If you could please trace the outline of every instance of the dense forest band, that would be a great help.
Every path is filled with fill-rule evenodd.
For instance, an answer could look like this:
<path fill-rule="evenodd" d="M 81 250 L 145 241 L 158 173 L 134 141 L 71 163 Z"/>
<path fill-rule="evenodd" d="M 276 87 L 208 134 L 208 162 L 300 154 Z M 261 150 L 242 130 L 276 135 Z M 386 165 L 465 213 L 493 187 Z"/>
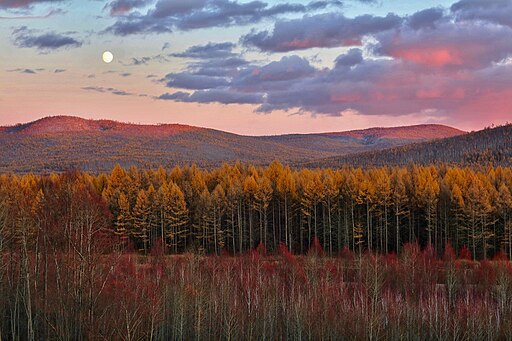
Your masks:
<path fill-rule="evenodd" d="M 92 175 L 75 171 L 47 176 L 23 175 L 0 175 L 0 208 L 3 213 L 2 234 L 5 248 L 8 243 L 19 243 L 25 236 L 28 249 L 36 247 L 43 233 L 65 231 L 84 224 L 83 218 L 98 235 L 115 234 L 120 248 L 132 247 L 147 254 L 155 244 L 164 245 L 166 253 L 192 252 L 214 254 L 241 254 L 261 244 L 273 252 L 282 243 L 295 253 L 305 253 L 317 238 L 328 255 L 337 255 L 345 248 L 360 252 L 367 250 L 381 253 L 400 252 L 403 243 L 417 243 L 423 247 L 430 244 L 440 255 L 449 242 L 457 252 L 466 247 L 475 259 L 486 259 L 501 250 L 512 257 L 512 169 L 499 167 L 482 170 L 444 166 L 362 169 L 358 168 L 293 170 L 276 162 L 265 168 L 242 164 L 226 165 L 212 171 L 191 167 L 152 170 L 126 169 L 116 166 L 110 174 Z"/>

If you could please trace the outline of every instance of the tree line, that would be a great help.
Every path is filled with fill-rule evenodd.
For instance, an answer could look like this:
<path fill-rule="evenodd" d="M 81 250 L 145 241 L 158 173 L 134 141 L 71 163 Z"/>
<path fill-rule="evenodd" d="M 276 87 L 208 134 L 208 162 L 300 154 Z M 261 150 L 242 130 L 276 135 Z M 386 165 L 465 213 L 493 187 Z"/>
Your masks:
<path fill-rule="evenodd" d="M 18 243 L 29 249 L 45 238 L 58 238 L 63 233 L 91 233 L 91 237 L 115 234 L 116 245 L 122 248 L 133 248 L 147 254 L 157 243 L 163 246 L 166 253 L 241 254 L 262 244 L 271 252 L 283 244 L 295 253 L 305 253 L 317 238 L 328 255 L 335 255 L 347 248 L 360 253 L 366 250 L 383 253 L 400 252 L 404 243 L 417 243 L 424 247 L 431 245 L 440 255 L 449 242 L 457 252 L 466 246 L 474 258 L 485 259 L 502 250 L 512 257 L 512 168 L 490 167 L 484 171 L 446 166 L 417 166 L 365 169 L 358 168 L 294 170 L 275 161 L 269 167 L 256 167 L 239 163 L 223 166 L 214 170 L 202 170 L 194 166 L 164 170 L 115 167 L 110 174 L 93 175 L 76 171 L 46 176 L 26 175 L 0 175 L 0 210 L 3 247 Z M 67 214 L 81 221 L 94 231 L 79 230 L 58 218 Z M 88 205 L 88 215 L 74 217 L 79 207 Z M 42 230 L 43 225 L 56 225 Z M 101 228 L 96 227 L 101 220 Z"/>

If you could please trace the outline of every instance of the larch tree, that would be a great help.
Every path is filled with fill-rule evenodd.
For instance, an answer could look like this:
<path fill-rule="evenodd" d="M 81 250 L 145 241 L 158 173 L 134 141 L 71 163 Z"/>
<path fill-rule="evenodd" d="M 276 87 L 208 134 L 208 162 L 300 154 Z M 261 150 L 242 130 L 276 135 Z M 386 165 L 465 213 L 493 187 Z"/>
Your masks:
<path fill-rule="evenodd" d="M 335 245 L 333 235 L 333 231 L 336 231 L 336 237 L 340 239 L 340 230 L 335 228 L 336 226 L 335 219 L 338 208 L 341 183 L 342 180 L 340 174 L 329 170 L 325 172 L 323 178 L 324 188 L 323 205 L 327 214 L 323 237 L 323 245 L 328 248 L 329 255 L 333 255 L 333 246 Z"/>
<path fill-rule="evenodd" d="M 146 193 L 148 200 L 149 209 L 148 222 L 148 231 L 150 247 L 159 239 L 160 226 L 159 221 L 159 215 L 160 211 L 158 206 L 157 193 L 153 185 L 151 183 L 147 189 Z"/>
<path fill-rule="evenodd" d="M 171 250 L 176 253 L 183 250 L 186 246 L 186 241 L 189 235 L 188 222 L 188 211 L 184 195 L 178 185 L 172 182 L 168 185 L 164 183 L 160 188 L 158 194 L 158 200 L 160 207 L 160 216 L 161 232 L 164 237 L 165 244 Z"/>
<path fill-rule="evenodd" d="M 473 258 L 476 258 L 477 254 L 477 246 L 481 247 L 483 257 L 487 258 L 488 239 L 492 237 L 492 233 L 487 229 L 492 222 L 489 218 L 493 208 L 491 204 L 491 194 L 489 193 L 489 189 L 476 174 L 472 176 L 466 196 L 465 215 L 468 222 L 468 229 Z"/>
<path fill-rule="evenodd" d="M 223 224 L 225 212 L 226 202 L 226 197 L 224 189 L 219 183 L 211 194 L 210 201 L 211 206 L 210 211 L 212 215 L 211 220 L 213 223 L 212 230 L 213 228 L 213 239 L 215 254 L 219 255 L 221 250 L 225 249 L 226 242 L 227 232 Z"/>
<path fill-rule="evenodd" d="M 503 227 L 503 238 L 502 243 L 507 252 L 509 259 L 512 259 L 512 223 L 511 219 L 512 205 L 512 195 L 509 188 L 505 183 L 501 183 L 499 187 L 498 194 L 498 201 L 497 201 L 500 218 L 502 219 Z"/>
<path fill-rule="evenodd" d="M 292 222 L 291 215 L 293 210 L 292 205 L 294 198 L 296 194 L 296 183 L 294 178 L 292 172 L 288 166 L 283 171 L 279 173 L 277 180 L 276 188 L 279 195 L 282 199 L 283 203 L 284 217 L 284 225 L 285 245 L 289 247 L 292 243 L 292 228 L 291 224 Z"/>
<path fill-rule="evenodd" d="M 455 184 L 452 189 L 451 194 L 451 211 L 452 221 L 451 230 L 454 232 L 452 233 L 455 243 L 456 250 L 458 250 L 464 245 L 469 246 L 469 236 L 467 232 L 464 213 L 465 209 L 465 203 L 464 196 L 459 186 Z M 459 245 L 461 241 L 462 241 L 462 245 Z"/>
<path fill-rule="evenodd" d="M 196 222 L 192 225 L 194 230 L 193 234 L 199 253 L 205 253 L 210 251 L 209 248 L 212 243 L 213 243 L 214 235 L 213 227 L 215 223 L 213 217 L 214 213 L 212 211 L 211 194 L 206 187 L 201 194 L 197 203 L 198 207 L 198 213 Z"/>
<path fill-rule="evenodd" d="M 254 218 L 255 196 L 258 189 L 258 185 L 256 180 L 254 176 L 252 175 L 246 177 L 244 181 L 243 186 L 244 193 L 247 199 L 249 231 L 248 230 L 249 244 L 249 248 L 252 249 L 254 248 L 254 228 L 253 226 L 254 222 Z"/>
<path fill-rule="evenodd" d="M 437 204 L 439 199 L 440 187 L 437 177 L 437 173 L 435 169 L 431 167 L 427 168 L 420 168 L 416 192 L 419 204 L 425 209 L 425 216 L 427 223 L 426 228 L 428 236 L 428 245 L 437 245 Z M 434 239 L 433 241 L 432 235 L 434 235 Z"/>
<path fill-rule="evenodd" d="M 402 222 L 403 218 L 407 217 L 409 213 L 408 208 L 408 197 L 406 191 L 406 186 L 404 180 L 404 170 L 397 169 L 393 171 L 391 177 L 391 197 L 393 208 L 395 227 L 395 248 L 397 253 L 400 252 L 400 247 L 402 239 L 401 237 L 402 231 Z"/>
<path fill-rule="evenodd" d="M 138 193 L 135 205 L 133 211 L 133 224 L 132 235 L 139 246 L 140 249 L 147 253 L 149 244 L 150 212 L 150 204 L 145 190 L 141 189 Z M 142 249 L 140 246 L 142 244 Z"/>
<path fill-rule="evenodd" d="M 120 237 L 121 240 L 127 240 L 130 236 L 132 232 L 133 226 L 133 218 L 129 201 L 125 194 L 122 192 L 119 194 L 117 206 L 118 208 L 118 213 L 114 223 L 115 230 L 115 234 Z"/>
<path fill-rule="evenodd" d="M 379 220 L 379 225 L 377 230 L 379 243 L 379 250 L 388 253 L 389 251 L 389 230 L 388 225 L 389 207 L 391 199 L 391 181 L 387 168 L 382 168 L 377 170 L 373 170 L 370 174 L 370 179 L 375 185 L 376 200 L 378 204 L 376 206 L 376 215 Z"/>
<path fill-rule="evenodd" d="M 268 246 L 267 242 L 268 216 L 268 208 L 272 198 L 273 192 L 272 184 L 266 176 L 262 176 L 258 178 L 256 191 L 254 194 L 254 205 L 255 209 L 259 214 L 259 243 L 263 243 L 264 245 Z"/>
<path fill-rule="evenodd" d="M 307 249 L 310 248 L 314 238 L 319 236 L 319 218 L 318 209 L 324 197 L 324 187 L 322 181 L 318 172 L 306 171 L 301 172 L 304 176 L 302 185 L 301 202 L 301 212 L 307 224 L 308 230 L 308 242 Z"/>

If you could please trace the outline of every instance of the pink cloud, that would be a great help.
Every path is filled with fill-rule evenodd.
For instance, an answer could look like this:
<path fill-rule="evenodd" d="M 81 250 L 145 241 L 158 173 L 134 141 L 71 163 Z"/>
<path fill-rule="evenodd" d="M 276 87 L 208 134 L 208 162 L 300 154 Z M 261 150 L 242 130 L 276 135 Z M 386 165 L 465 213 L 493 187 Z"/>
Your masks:
<path fill-rule="evenodd" d="M 433 28 L 415 30 L 405 26 L 394 32 L 385 32 L 377 35 L 378 43 L 374 50 L 378 54 L 385 55 L 402 60 L 433 68 L 448 67 L 454 69 L 476 69 L 485 67 L 492 63 L 498 62 L 509 56 L 511 49 L 511 36 L 512 32 L 510 28 L 475 22 L 461 24 L 463 23 L 444 22 Z"/>
<path fill-rule="evenodd" d="M 396 58 L 414 62 L 420 64 L 437 67 L 449 65 L 463 65 L 463 59 L 460 55 L 460 51 L 456 49 L 446 48 L 428 48 L 424 48 L 400 49 L 400 48 L 391 50 L 390 55 Z"/>

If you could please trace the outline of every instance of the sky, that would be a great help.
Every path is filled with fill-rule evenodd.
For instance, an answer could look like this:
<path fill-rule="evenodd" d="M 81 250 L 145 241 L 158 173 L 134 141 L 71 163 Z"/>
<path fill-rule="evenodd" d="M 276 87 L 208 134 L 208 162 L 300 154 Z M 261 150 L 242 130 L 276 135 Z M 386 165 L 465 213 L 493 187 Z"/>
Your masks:
<path fill-rule="evenodd" d="M 512 121 L 512 0 L 473 0 L 445 1 L 423 0 L 35 0 L 0 0 L 0 126 L 35 120 L 46 116 L 71 115 L 95 119 L 108 119 L 136 123 L 178 123 L 211 128 L 247 135 L 263 135 L 351 130 L 379 126 L 395 126 L 431 123 L 445 124 L 469 131 Z M 102 60 L 103 51 L 111 51 L 115 58 L 110 64 Z"/>

